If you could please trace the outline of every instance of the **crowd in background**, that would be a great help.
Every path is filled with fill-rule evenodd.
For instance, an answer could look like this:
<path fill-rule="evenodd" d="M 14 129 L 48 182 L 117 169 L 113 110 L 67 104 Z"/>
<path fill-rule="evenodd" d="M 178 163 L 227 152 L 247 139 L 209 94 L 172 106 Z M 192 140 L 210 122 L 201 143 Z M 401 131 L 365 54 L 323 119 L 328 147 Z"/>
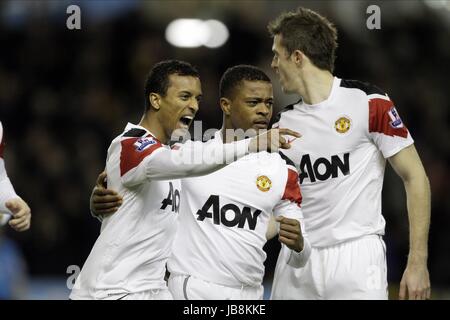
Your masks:
<path fill-rule="evenodd" d="M 67 266 L 83 264 L 99 232 L 100 223 L 91 217 L 89 210 L 89 197 L 97 176 L 103 170 L 107 149 L 112 139 L 122 131 L 127 122 L 138 123 L 144 109 L 143 87 L 146 74 L 153 64 L 163 59 L 174 58 L 189 61 L 199 69 L 203 86 L 203 101 L 196 120 L 202 120 L 203 129 L 219 127 L 222 119 L 218 103 L 218 85 L 221 74 L 230 66 L 242 63 L 258 65 L 271 76 L 275 89 L 275 111 L 280 111 L 283 106 L 296 101 L 297 97 L 282 95 L 276 75 L 270 70 L 272 40 L 266 31 L 266 23 L 282 10 L 295 8 L 303 2 L 280 3 L 279 7 L 263 2 L 244 3 L 237 10 L 231 4 L 214 5 L 199 1 L 192 2 L 190 7 L 180 2 L 165 4 L 133 2 L 108 16 L 103 12 L 97 22 L 81 1 L 81 10 L 86 16 L 81 30 L 67 30 L 65 23 L 67 16 L 64 9 L 58 14 L 31 6 L 25 18 L 14 20 L 8 14 L 8 2 L 0 4 L 0 118 L 4 127 L 6 141 L 5 158 L 8 173 L 18 193 L 29 203 L 33 214 L 31 231 L 17 235 L 6 228 L 0 229 L 0 237 L 13 239 L 23 255 L 30 277 L 52 275 L 66 277 Z M 449 124 L 450 97 L 447 77 L 450 71 L 450 10 L 446 21 L 442 13 L 420 4 L 415 12 L 402 11 L 394 5 L 381 4 L 382 22 L 380 30 L 368 30 L 364 22 L 367 17 L 364 6 L 358 11 L 360 23 L 346 21 L 346 15 L 327 1 L 310 6 L 335 22 L 339 32 L 339 42 L 335 74 L 342 78 L 364 80 L 383 88 L 393 100 L 403 120 L 411 132 L 431 182 L 432 198 L 432 215 L 429 248 L 429 265 L 432 287 L 450 288 L 450 198 L 448 194 L 450 177 L 449 160 L 450 153 Z M 400 179 L 388 167 L 383 190 L 383 214 L 387 221 L 388 275 L 391 284 L 399 283 L 408 250 L 408 224 L 404 189 Z M 184 49 L 172 47 L 164 38 L 165 27 L 180 11 L 192 15 L 210 16 L 221 20 L 229 27 L 230 37 L 225 45 L 216 49 Z M 268 244 L 267 279 L 271 280 L 278 247 L 274 239 Z M 390 8 L 399 12 L 384 12 Z"/>

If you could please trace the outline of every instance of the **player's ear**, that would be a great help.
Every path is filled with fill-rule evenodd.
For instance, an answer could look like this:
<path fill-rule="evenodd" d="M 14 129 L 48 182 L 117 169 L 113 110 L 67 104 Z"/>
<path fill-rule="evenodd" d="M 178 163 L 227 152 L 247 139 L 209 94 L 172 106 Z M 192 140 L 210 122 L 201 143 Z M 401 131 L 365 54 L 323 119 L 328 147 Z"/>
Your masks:
<path fill-rule="evenodd" d="M 298 50 L 296 50 L 292 53 L 291 57 L 296 65 L 298 66 L 302 66 L 303 62 L 305 57 L 302 51 Z"/>
<path fill-rule="evenodd" d="M 223 112 L 226 116 L 229 116 L 231 113 L 231 101 L 227 98 L 222 97 L 221 99 L 220 97 L 220 105 Z"/>
<path fill-rule="evenodd" d="M 161 106 L 160 107 L 161 99 L 161 98 L 159 94 L 155 93 L 150 93 L 148 97 L 151 105 L 155 110 L 159 110 Z"/>

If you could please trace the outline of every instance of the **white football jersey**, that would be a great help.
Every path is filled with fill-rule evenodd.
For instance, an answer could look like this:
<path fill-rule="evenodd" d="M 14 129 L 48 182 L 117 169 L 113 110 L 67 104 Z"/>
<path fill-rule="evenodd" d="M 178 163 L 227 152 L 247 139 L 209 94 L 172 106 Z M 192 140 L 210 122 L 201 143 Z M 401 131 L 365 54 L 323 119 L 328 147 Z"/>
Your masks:
<path fill-rule="evenodd" d="M 8 222 L 11 217 L 11 213 L 9 209 L 4 205 L 9 200 L 18 197 L 7 175 L 7 174 L 3 157 L 3 152 L 5 143 L 3 137 L 3 127 L 0 121 L 0 226 L 4 225 Z"/>
<path fill-rule="evenodd" d="M 249 155 L 212 174 L 197 178 L 181 179 L 182 200 L 180 205 L 179 228 L 175 238 L 171 256 L 168 261 L 168 269 L 172 274 L 190 275 L 203 280 L 231 287 L 260 286 L 264 275 L 264 263 L 266 256 L 263 247 L 266 242 L 266 232 L 271 214 L 297 219 L 303 224 L 300 206 L 301 198 L 297 172 L 294 167 L 289 167 L 278 153 L 261 152 Z M 310 247 L 305 233 L 304 250 L 298 254 L 292 254 L 285 263 L 299 266 L 306 263 L 310 253 Z M 214 144 L 223 144 L 220 130 L 210 142 Z"/>
<path fill-rule="evenodd" d="M 171 179 L 208 174 L 247 154 L 248 150 L 248 140 L 225 145 L 207 145 L 200 142 L 191 142 L 178 146 L 178 150 L 173 150 L 159 141 L 147 129 L 128 123 L 124 132 L 113 140 L 108 150 L 106 165 L 108 187 L 118 192 L 123 198 L 123 202 L 118 211 L 103 220 L 100 234 L 76 281 L 70 299 L 116 299 L 128 293 L 134 293 L 167 287 L 164 279 L 166 262 L 170 254 L 174 235 L 177 227 L 177 214 L 180 202 L 180 180 L 164 181 Z M 193 162 L 189 159 L 196 159 L 200 161 Z"/>
<path fill-rule="evenodd" d="M 299 172 L 299 177 L 303 198 L 302 206 L 306 228 L 313 248 L 333 245 L 351 239 L 371 234 L 384 235 L 385 222 L 381 209 L 381 195 L 386 159 L 413 143 L 411 136 L 402 121 L 393 103 L 385 93 L 378 88 L 369 84 L 357 81 L 334 78 L 332 89 L 328 99 L 316 105 L 309 105 L 301 101 L 287 107 L 279 114 L 274 126 L 288 128 L 300 132 L 303 136 L 293 141 L 291 149 L 283 150 L 284 154 L 294 162 Z"/>
<path fill-rule="evenodd" d="M 109 297 L 113 298 L 119 295 L 130 292 L 138 292 L 165 287 L 164 277 L 166 260 L 170 254 L 170 250 L 177 225 L 177 216 L 180 199 L 180 185 L 179 180 L 167 181 L 155 181 L 137 184 L 130 188 L 124 186 L 121 177 L 126 174 L 129 181 L 134 181 L 144 180 L 145 176 L 137 174 L 138 167 L 143 165 L 143 160 L 160 148 L 168 148 L 155 139 L 148 131 L 141 127 L 128 125 L 123 133 L 113 141 L 108 151 L 106 167 L 108 187 L 116 191 L 123 196 L 123 203 L 117 212 L 102 221 L 101 232 L 77 279 L 71 295 L 71 299 L 104 299 Z"/>

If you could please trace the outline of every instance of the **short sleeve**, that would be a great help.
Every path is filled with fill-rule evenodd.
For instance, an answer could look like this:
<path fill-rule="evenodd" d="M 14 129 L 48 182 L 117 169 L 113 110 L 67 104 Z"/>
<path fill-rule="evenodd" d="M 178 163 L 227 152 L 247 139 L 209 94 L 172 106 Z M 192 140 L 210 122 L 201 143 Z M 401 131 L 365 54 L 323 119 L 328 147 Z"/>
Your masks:
<path fill-rule="evenodd" d="M 387 95 L 373 94 L 368 95 L 369 101 L 369 126 L 368 126 L 370 138 L 374 142 L 385 158 L 389 158 L 406 147 L 414 143 L 414 142 L 408 130 L 402 120 L 394 104 Z"/>

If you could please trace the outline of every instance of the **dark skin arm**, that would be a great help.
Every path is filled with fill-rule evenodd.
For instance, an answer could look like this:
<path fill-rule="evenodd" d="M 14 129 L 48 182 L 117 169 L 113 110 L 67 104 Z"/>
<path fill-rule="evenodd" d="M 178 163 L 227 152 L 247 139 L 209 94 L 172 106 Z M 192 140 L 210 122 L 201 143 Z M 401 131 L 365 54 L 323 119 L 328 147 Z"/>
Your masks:
<path fill-rule="evenodd" d="M 297 252 L 302 252 L 304 245 L 303 238 L 300 224 L 298 220 L 288 218 L 281 216 L 276 217 L 276 221 L 280 223 L 280 229 L 278 238 L 281 243 L 285 244 L 288 248 Z"/>
<path fill-rule="evenodd" d="M 116 212 L 121 205 L 123 200 L 121 196 L 117 192 L 113 190 L 107 189 L 106 182 L 106 172 L 103 171 L 98 177 L 94 188 L 92 191 L 90 199 L 90 206 L 91 212 L 94 216 L 103 218 L 108 216 Z"/>

